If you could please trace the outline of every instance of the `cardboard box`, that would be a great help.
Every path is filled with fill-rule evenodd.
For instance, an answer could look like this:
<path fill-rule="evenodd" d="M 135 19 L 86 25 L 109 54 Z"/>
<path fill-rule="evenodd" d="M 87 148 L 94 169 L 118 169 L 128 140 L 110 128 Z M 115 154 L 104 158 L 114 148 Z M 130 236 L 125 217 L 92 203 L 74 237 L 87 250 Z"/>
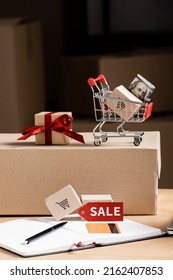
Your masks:
<path fill-rule="evenodd" d="M 59 220 L 72 213 L 73 212 L 78 210 L 82 205 L 80 199 L 76 193 L 74 189 L 71 185 L 69 185 L 59 190 L 55 193 L 50 195 L 49 197 L 45 198 L 45 202 L 52 216 L 57 220 Z"/>
<path fill-rule="evenodd" d="M 157 202 L 158 180 L 160 173 L 160 166 L 161 162 L 160 151 L 160 133 L 156 131 L 154 132 L 145 132 L 141 144 L 137 147 L 133 145 L 129 138 L 111 138 L 100 146 L 96 147 L 93 142 L 93 137 L 92 133 L 83 133 L 85 141 L 85 145 L 73 140 L 70 145 L 62 146 L 53 146 L 35 145 L 35 137 L 31 137 L 23 142 L 15 140 L 21 135 L 17 134 L 0 134 L 0 156 L 3 160 L 0 165 L 0 187 L 1 191 L 0 202 L 0 215 L 45 215 L 50 214 L 44 202 L 45 198 L 69 184 L 73 187 L 79 197 L 82 194 L 102 194 L 109 193 L 112 197 L 113 201 L 122 201 L 124 204 L 124 214 L 157 214 Z"/>
<path fill-rule="evenodd" d="M 140 107 L 141 107 L 140 102 L 142 105 L 142 101 L 135 96 L 127 89 L 122 85 L 121 85 L 117 87 L 116 87 L 109 96 L 111 98 L 116 98 L 114 99 L 108 99 L 107 98 L 106 103 L 109 109 L 111 109 L 114 113 L 119 115 L 122 119 L 123 120 L 127 121 L 133 117 L 136 112 L 138 112 Z"/>
<path fill-rule="evenodd" d="M 62 133 L 60 133 L 52 130 L 50 131 L 49 131 L 51 135 L 50 138 L 48 135 L 48 143 L 46 143 L 46 132 L 42 132 L 38 134 L 35 136 L 36 140 L 36 144 L 58 144 L 62 145 L 64 144 L 68 144 L 71 142 L 71 138 Z M 72 116 L 72 113 L 70 112 L 57 112 L 53 113 L 49 112 L 41 112 L 36 114 L 35 115 L 35 125 L 37 126 L 41 126 L 46 125 L 46 115 L 49 115 L 48 119 L 48 123 L 52 122 L 57 118 L 64 114 L 66 114 L 70 116 Z"/>
<path fill-rule="evenodd" d="M 33 116 L 35 113 L 43 110 L 45 103 L 44 74 L 43 55 L 41 22 L 38 20 L 32 21 L 28 21 L 22 18 L 13 18 L 9 19 L 1 19 L 0 22 L 0 120 L 1 118 L 0 127 L 0 132 L 5 133 L 10 132 L 20 132 L 23 128 L 28 126 L 33 123 Z M 10 117 L 8 116 L 10 111 Z"/>

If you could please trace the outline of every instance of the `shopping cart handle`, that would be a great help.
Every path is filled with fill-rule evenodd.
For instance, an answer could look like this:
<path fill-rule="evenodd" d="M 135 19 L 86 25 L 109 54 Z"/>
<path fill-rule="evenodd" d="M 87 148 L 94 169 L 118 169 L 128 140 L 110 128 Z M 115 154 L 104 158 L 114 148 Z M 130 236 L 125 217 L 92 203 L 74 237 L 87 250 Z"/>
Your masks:
<path fill-rule="evenodd" d="M 89 78 L 88 81 L 87 81 L 90 86 L 95 86 L 97 81 L 102 82 L 100 83 L 107 82 L 106 79 L 103 74 L 99 74 L 97 78 L 93 79 L 95 78 Z"/>

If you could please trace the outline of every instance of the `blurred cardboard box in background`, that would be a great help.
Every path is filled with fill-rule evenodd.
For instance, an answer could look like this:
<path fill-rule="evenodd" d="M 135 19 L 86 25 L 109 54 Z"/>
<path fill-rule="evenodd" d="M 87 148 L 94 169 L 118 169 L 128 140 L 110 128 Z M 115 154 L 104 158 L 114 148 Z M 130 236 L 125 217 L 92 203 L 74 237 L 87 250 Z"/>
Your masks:
<path fill-rule="evenodd" d="M 58 58 L 58 63 L 61 82 L 58 94 L 58 105 L 62 107 L 63 109 L 68 111 L 70 109 L 75 114 L 86 117 L 94 117 L 92 92 L 87 83 L 88 78 L 96 78 L 98 74 L 103 74 L 107 80 L 111 90 L 118 86 L 122 85 L 128 88 L 133 78 L 139 73 L 156 87 L 151 97 L 154 105 L 153 108 L 153 112 L 159 113 L 164 112 L 169 112 L 173 110 L 173 84 L 172 80 L 173 66 L 173 52 L 158 52 L 141 53 L 136 51 L 125 55 L 116 55 L 80 56 L 65 56 L 59 59 Z"/>
<path fill-rule="evenodd" d="M 44 90 L 44 77 L 43 54 L 41 22 L 38 20 L 30 20 L 19 18 L 11 18 L 9 19 L 1 19 L 0 22 L 0 120 L 1 118 L 0 127 L 0 132 L 20 132 L 25 127 L 33 124 L 33 116 L 35 113 L 43 110 L 45 101 Z"/>

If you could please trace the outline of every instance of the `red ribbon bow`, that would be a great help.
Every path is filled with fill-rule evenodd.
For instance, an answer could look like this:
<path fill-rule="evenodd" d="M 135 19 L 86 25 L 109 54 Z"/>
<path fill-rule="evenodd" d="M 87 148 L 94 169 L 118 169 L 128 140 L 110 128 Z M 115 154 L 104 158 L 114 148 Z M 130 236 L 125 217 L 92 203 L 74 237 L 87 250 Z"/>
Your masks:
<path fill-rule="evenodd" d="M 45 140 L 46 144 L 52 144 L 51 133 L 51 131 L 54 131 L 65 134 L 65 135 L 78 141 L 82 143 L 85 143 L 82 135 L 70 130 L 72 127 L 72 122 L 73 118 L 69 115 L 68 114 L 64 114 L 59 117 L 58 117 L 53 121 L 51 121 L 51 117 L 49 116 L 52 114 L 46 114 L 45 117 L 45 125 L 41 126 L 33 126 L 26 128 L 22 131 L 22 135 L 24 135 L 16 140 L 25 140 L 31 136 L 34 135 L 38 134 L 45 131 L 45 132 L 47 135 L 46 139 Z"/>

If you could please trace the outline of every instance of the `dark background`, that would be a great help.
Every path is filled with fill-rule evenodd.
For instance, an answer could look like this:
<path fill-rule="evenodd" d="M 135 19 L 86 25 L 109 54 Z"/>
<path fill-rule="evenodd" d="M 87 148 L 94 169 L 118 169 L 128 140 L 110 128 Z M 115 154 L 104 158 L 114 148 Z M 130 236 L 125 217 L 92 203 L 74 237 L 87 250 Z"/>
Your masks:
<path fill-rule="evenodd" d="M 173 6 L 172 1 L 158 1 L 154 0 L 150 1 L 140 1 L 134 0 L 130 1 L 110 0 L 76 0 L 72 1 L 66 0 L 32 0 L 28 1 L 16 0 L 1 1 L 0 18 L 9 17 L 22 17 L 37 18 L 41 20 L 42 24 L 45 77 L 46 95 L 46 109 L 57 110 L 59 98 L 58 91 L 60 82 L 59 75 L 58 59 L 63 56 L 104 54 L 113 53 L 117 55 L 130 52 L 134 52 L 144 48 L 148 50 L 162 49 L 166 47 L 172 48 L 173 22 L 172 16 Z"/>

